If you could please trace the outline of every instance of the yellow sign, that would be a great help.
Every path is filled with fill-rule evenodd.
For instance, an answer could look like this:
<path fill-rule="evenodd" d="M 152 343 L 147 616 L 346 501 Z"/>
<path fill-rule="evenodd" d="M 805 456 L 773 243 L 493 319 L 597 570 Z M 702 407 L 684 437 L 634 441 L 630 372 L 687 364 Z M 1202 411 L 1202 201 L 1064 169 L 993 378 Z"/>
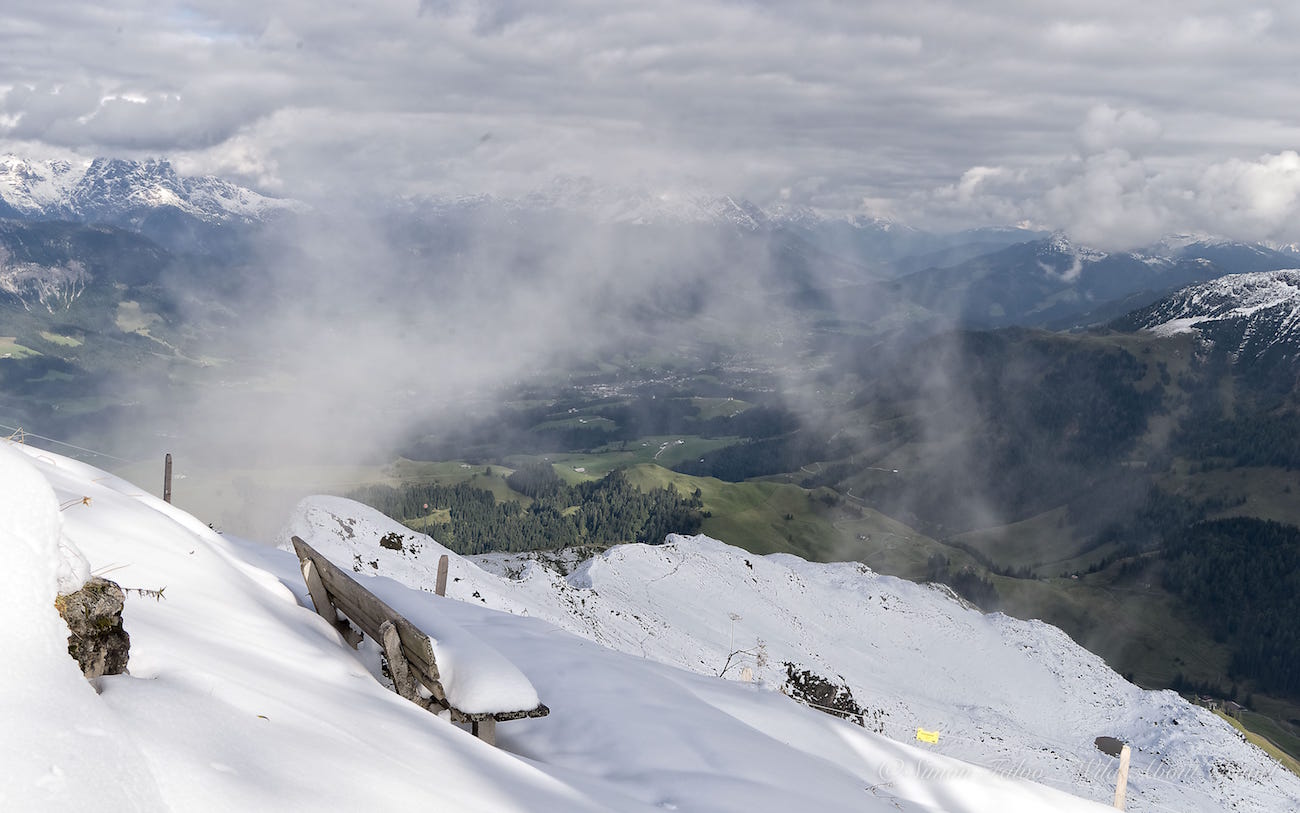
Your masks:
<path fill-rule="evenodd" d="M 937 744 L 939 740 L 939 732 L 935 731 L 928 731 L 918 727 L 916 734 L 916 739 L 920 741 Z"/>

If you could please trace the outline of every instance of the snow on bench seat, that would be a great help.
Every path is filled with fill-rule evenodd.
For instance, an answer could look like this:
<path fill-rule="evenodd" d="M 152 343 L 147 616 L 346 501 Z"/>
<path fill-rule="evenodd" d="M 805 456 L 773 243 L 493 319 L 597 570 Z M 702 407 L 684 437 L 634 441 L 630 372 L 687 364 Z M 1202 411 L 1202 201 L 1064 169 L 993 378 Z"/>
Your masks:
<path fill-rule="evenodd" d="M 423 628 L 417 626 L 300 538 L 294 535 L 291 540 L 302 567 L 304 578 L 316 609 L 355 647 L 360 639 L 350 624 L 354 624 L 383 647 L 398 694 L 434 712 L 447 710 L 455 721 L 472 723 L 475 735 L 492 742 L 496 721 L 545 716 L 550 710 L 542 704 L 532 683 L 504 656 L 451 621 L 430 618 L 427 612 L 421 613 Z M 417 690 L 417 682 L 426 689 L 429 699 Z"/>
<path fill-rule="evenodd" d="M 422 620 L 423 628 L 429 635 L 447 699 L 451 706 L 468 715 L 481 714 L 504 715 L 537 708 L 541 704 L 536 690 L 528 678 L 503 655 L 459 626 L 444 619 L 431 625 L 428 620 Z"/>

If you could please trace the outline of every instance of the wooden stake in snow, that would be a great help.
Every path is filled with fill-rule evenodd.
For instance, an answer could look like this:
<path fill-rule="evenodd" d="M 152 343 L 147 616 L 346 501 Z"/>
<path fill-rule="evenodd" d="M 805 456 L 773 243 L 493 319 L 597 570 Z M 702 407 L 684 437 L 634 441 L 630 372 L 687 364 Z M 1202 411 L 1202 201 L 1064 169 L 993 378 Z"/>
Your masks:
<path fill-rule="evenodd" d="M 436 586 L 435 591 L 438 596 L 445 596 L 448 575 L 449 559 L 448 555 L 444 554 L 440 556 L 436 579 Z"/>
<path fill-rule="evenodd" d="M 1125 804 L 1126 788 L 1130 763 L 1131 749 L 1126 743 L 1122 748 L 1120 756 L 1120 762 L 1114 801 L 1114 807 L 1119 810 L 1125 810 Z"/>
<path fill-rule="evenodd" d="M 1118 757 L 1120 761 L 1114 804 L 1115 809 L 1125 810 L 1125 803 L 1126 789 L 1130 763 L 1131 750 L 1129 745 L 1116 738 L 1107 736 L 1102 736 L 1095 739 L 1095 746 L 1101 751 L 1109 756 Z"/>
<path fill-rule="evenodd" d="M 173 465 L 171 453 L 166 453 L 165 458 L 163 498 L 165 502 L 170 503 L 172 492 L 172 473 Z"/>

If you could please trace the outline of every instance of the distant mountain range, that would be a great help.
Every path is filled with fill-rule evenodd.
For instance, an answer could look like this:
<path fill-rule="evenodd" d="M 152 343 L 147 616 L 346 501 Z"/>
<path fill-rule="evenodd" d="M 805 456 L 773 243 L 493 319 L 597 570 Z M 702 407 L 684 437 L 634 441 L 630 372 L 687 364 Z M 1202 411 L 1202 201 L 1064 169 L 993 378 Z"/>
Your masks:
<path fill-rule="evenodd" d="M 738 241 L 764 240 L 772 263 L 763 280 L 764 291 L 793 295 L 800 307 L 879 318 L 883 308 L 903 307 L 953 325 L 982 329 L 1016 325 L 1058 329 L 1103 324 L 1191 284 L 1234 274 L 1300 267 L 1300 254 L 1291 247 L 1224 240 L 1208 234 L 1177 234 L 1132 251 L 1104 251 L 1075 243 L 1063 234 L 1019 227 L 989 227 L 949 233 L 929 232 L 883 217 L 824 212 L 805 206 L 780 204 L 764 207 L 743 199 L 700 191 L 657 195 L 643 190 L 601 186 L 587 179 L 566 179 L 526 196 L 510 199 L 490 197 L 407 199 L 391 210 L 399 220 L 456 226 L 477 215 L 503 212 L 512 226 L 564 217 L 609 228 L 710 229 L 734 233 Z"/>
<path fill-rule="evenodd" d="M 1015 227 L 978 229 L 943 234 L 919 230 L 885 218 L 830 213 L 784 203 L 764 208 L 744 199 L 695 191 L 666 194 L 603 186 L 588 179 L 563 179 L 524 197 L 408 198 L 363 204 L 340 221 L 294 200 L 268 197 L 218 177 L 184 177 L 166 160 L 32 161 L 10 155 L 0 159 L 0 298 L 29 315 L 63 318 L 82 330 L 112 326 L 120 299 L 148 304 L 164 323 L 173 307 L 174 289 L 158 282 L 184 280 L 189 294 L 219 307 L 236 290 L 271 279 L 265 255 L 307 262 L 311 241 L 290 228 L 265 228 L 290 218 L 331 217 L 329 229 L 347 228 L 351 219 L 365 218 L 364 229 L 377 227 L 393 257 L 409 265 L 400 276 L 414 287 L 434 274 L 470 277 L 481 272 L 474 259 L 484 234 L 511 246 L 523 274 L 582 245 L 615 246 L 620 277 L 656 281 L 650 290 L 619 285 L 622 297 L 659 296 L 653 308 L 631 307 L 657 319 L 688 319 L 723 293 L 764 299 L 788 315 L 788 329 L 877 335 L 883 332 L 1019 326 L 1058 329 L 1107 324 L 1190 285 L 1228 277 L 1300 267 L 1300 256 L 1288 250 L 1193 235 L 1173 235 L 1139 251 L 1107 252 L 1074 243 L 1065 236 Z M 1150 328 L 1161 315 L 1153 311 L 1131 326 Z M 84 314 L 68 313 L 73 304 L 90 297 Z M 1253 327 L 1235 342 L 1260 341 Z M 1247 290 L 1229 286 L 1222 296 Z M 13 323 L 5 335 L 22 331 Z"/>
<path fill-rule="evenodd" d="M 909 310 L 917 319 L 974 328 L 1020 325 L 1057 329 L 1106 323 L 1187 285 L 1234 274 L 1300 267 L 1300 255 L 1262 245 L 1224 241 L 1205 235 L 1174 235 L 1140 251 L 1104 252 L 1073 243 L 1063 235 L 1016 227 L 986 228 L 949 233 L 926 232 L 882 217 L 825 212 L 789 203 L 763 207 L 745 199 L 693 190 L 664 193 L 602 185 L 588 178 L 564 178 L 528 195 L 405 198 L 368 204 L 358 209 L 380 226 L 390 244 L 430 262 L 463 253 L 468 244 L 486 232 L 518 243 L 521 256 L 541 255 L 594 228 L 620 242 L 624 274 L 660 273 L 661 244 L 693 245 L 697 235 L 707 236 L 709 250 L 671 260 L 701 279 L 716 278 L 719 270 L 747 269 L 734 282 L 786 300 L 795 309 L 875 322 L 887 311 Z M 295 200 L 269 197 L 215 176 L 181 176 L 167 160 L 33 161 L 11 155 L 0 159 L 0 220 L 32 223 L 60 221 L 136 232 L 176 255 L 205 255 L 227 261 L 247 256 L 247 235 L 280 217 L 311 214 L 311 208 Z M 88 245 L 105 239 L 52 243 L 44 233 L 45 251 L 32 252 L 29 238 L 10 228 L 0 241 L 4 292 L 58 304 L 81 284 L 68 262 L 97 265 Z M 51 283 L 59 292 L 41 293 Z"/>
<path fill-rule="evenodd" d="M 870 264 L 873 275 L 885 277 L 924 267 L 911 258 L 932 257 L 936 260 L 956 256 L 961 259 L 1014 244 L 1047 236 L 1049 232 L 1017 227 L 989 227 L 942 234 L 915 228 L 893 219 L 862 213 L 829 212 L 802 205 L 779 203 L 764 207 L 743 198 L 697 189 L 655 193 L 646 189 L 602 185 L 587 178 L 564 178 L 518 198 L 483 195 L 452 197 L 415 197 L 382 203 L 388 218 L 400 222 L 455 223 L 488 217 L 516 226 L 538 220 L 549 223 L 556 219 L 588 223 L 600 227 L 636 227 L 734 230 L 739 235 L 766 237 L 797 237 L 844 261 Z"/>
<path fill-rule="evenodd" d="M 77 163 L 62 160 L 31 161 L 11 155 L 0 158 L 0 214 L 26 219 L 61 220 L 135 226 L 159 211 L 171 209 L 208 223 L 256 222 L 280 212 L 302 209 L 296 201 L 271 198 L 214 176 L 191 177 L 179 175 L 167 160 L 135 161 L 103 158 Z"/>
<path fill-rule="evenodd" d="M 899 278 L 895 287 L 904 298 L 966 326 L 984 328 L 1017 325 L 1057 329 L 1106 322 L 1187 285 L 1242 272 L 1270 271 L 1300 265 L 1300 256 L 1258 245 L 1196 237 L 1169 238 L 1143 250 L 1110 253 L 1075 244 L 1059 233 L 1048 238 L 1015 244 L 945 267 L 930 268 Z"/>
<path fill-rule="evenodd" d="M 229 250 L 234 238 L 231 227 L 254 227 L 289 213 L 307 210 L 299 201 L 269 197 L 215 176 L 181 176 L 167 160 L 138 161 L 104 158 L 78 162 L 59 160 L 35 161 L 9 155 L 0 158 L 0 218 L 30 221 L 65 221 L 91 225 L 112 226 L 143 234 L 164 247 L 182 253 L 211 253 Z"/>
<path fill-rule="evenodd" d="M 549 212 L 576 215 L 601 224 L 643 225 L 730 225 L 746 231 L 761 231 L 781 227 L 819 227 L 830 222 L 857 229 L 902 234 L 925 234 L 891 219 L 861 214 L 828 214 L 806 206 L 779 204 L 766 208 L 744 198 L 698 189 L 654 191 L 644 188 L 605 185 L 585 177 L 564 177 L 526 194 L 515 197 L 487 195 L 407 197 L 393 205 L 394 210 L 437 216 L 457 211 L 495 209 L 517 212 Z"/>

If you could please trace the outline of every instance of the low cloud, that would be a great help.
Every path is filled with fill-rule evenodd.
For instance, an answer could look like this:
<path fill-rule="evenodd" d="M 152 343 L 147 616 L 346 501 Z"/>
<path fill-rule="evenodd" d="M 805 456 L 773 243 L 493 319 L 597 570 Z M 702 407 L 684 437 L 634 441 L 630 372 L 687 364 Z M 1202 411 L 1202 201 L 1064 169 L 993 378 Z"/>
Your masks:
<path fill-rule="evenodd" d="M 1080 151 L 1030 169 L 977 165 L 966 170 L 956 183 L 940 186 L 912 200 L 909 211 L 916 217 L 938 212 L 950 226 L 964 221 L 990 224 L 1028 222 L 1065 231 L 1077 241 L 1103 249 L 1118 250 L 1143 246 L 1171 233 L 1200 232 L 1245 240 L 1294 242 L 1300 235 L 1300 156 L 1293 149 L 1254 157 L 1205 162 L 1169 160 L 1165 130 L 1155 119 L 1138 110 L 1121 110 L 1104 105 L 1091 109 L 1077 130 Z"/>
<path fill-rule="evenodd" d="M 1195 188 L 1195 200 L 1204 216 L 1222 224 L 1221 229 L 1257 239 L 1295 239 L 1295 223 L 1300 219 L 1300 155 L 1292 149 L 1276 154 L 1262 156 L 1255 161 L 1231 160 L 1208 167 L 1201 176 Z"/>
<path fill-rule="evenodd" d="M 870 208 L 905 214 L 920 226 L 969 225 L 1013 214 L 1091 231 L 1161 219 L 1186 208 L 1165 193 L 1176 188 L 1242 208 L 1223 215 L 1244 229 L 1267 229 L 1265 205 L 1235 204 L 1220 175 L 1296 147 L 1300 130 L 1277 115 L 1300 104 L 1295 84 L 1297 15 L 1275 9 L 1226 9 L 1207 0 L 1186 4 L 1179 13 L 1129 4 L 1057 4 L 1047 10 L 1002 1 L 975 7 L 950 0 L 928 0 L 907 6 L 671 0 L 657 6 L 560 0 L 542 5 L 506 0 L 436 0 L 323 7 L 292 3 L 204 0 L 173 8 L 132 0 L 105 7 L 15 0 L 0 11 L 1 141 L 88 154 L 162 155 L 196 171 L 233 171 L 262 190 L 331 200 L 342 194 L 513 194 L 565 175 L 654 189 L 691 185 L 768 202 L 779 200 L 853 212 Z M 1132 189 L 1134 173 L 1158 185 L 1149 195 Z M 1110 216 L 1087 215 L 1093 203 L 1119 206 Z M 1147 227 L 1123 228 L 1109 239 L 1121 243 Z M 970 189 L 972 167 L 996 173 Z"/>
<path fill-rule="evenodd" d="M 1118 148 L 1089 156 L 1066 168 L 1067 177 L 1044 194 L 1040 203 L 1041 213 L 1034 219 L 1058 224 L 1079 241 L 1102 248 L 1130 247 L 1154 240 L 1167 231 L 1172 219 L 1161 191 L 1162 178 L 1143 161 Z"/>
<path fill-rule="evenodd" d="M 1091 155 L 1114 149 L 1122 149 L 1132 152 L 1157 140 L 1161 134 L 1161 128 L 1158 122 L 1138 110 L 1118 110 L 1108 105 L 1099 105 L 1089 111 L 1085 121 L 1078 131 L 1080 141 L 1084 154 Z"/>

